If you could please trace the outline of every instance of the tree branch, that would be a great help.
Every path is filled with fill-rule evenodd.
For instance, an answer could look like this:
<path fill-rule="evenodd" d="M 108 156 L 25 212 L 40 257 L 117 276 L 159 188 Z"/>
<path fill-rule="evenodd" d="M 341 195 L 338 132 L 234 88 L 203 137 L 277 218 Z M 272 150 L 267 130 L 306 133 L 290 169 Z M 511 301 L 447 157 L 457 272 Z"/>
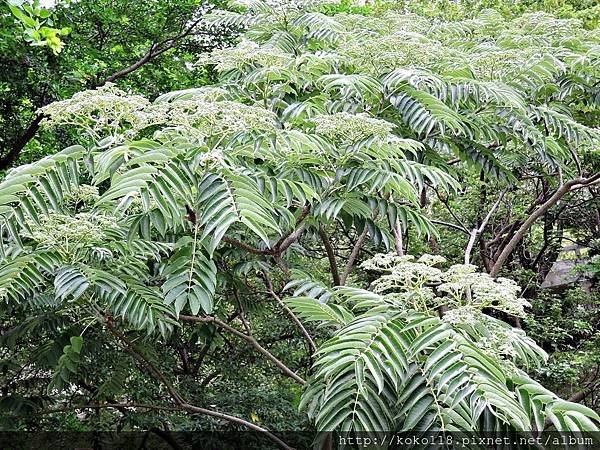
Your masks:
<path fill-rule="evenodd" d="M 579 178 L 568 181 L 562 184 L 551 197 L 531 214 L 523 223 L 504 248 L 496 260 L 490 272 L 491 277 L 496 277 L 500 271 L 503 265 L 519 242 L 520 242 L 534 223 L 561 199 L 568 193 L 574 190 L 594 184 L 600 181 L 600 173 L 597 173 L 588 178 Z"/>
<path fill-rule="evenodd" d="M 243 249 L 253 254 L 279 256 L 296 241 L 298 240 L 304 231 L 304 226 L 300 226 L 310 211 L 310 205 L 306 205 L 299 216 L 296 220 L 296 228 L 281 236 L 279 240 L 274 244 L 272 248 L 266 249 L 258 249 L 239 240 L 223 236 L 222 241 Z"/>
<path fill-rule="evenodd" d="M 274 291 L 272 282 L 270 278 L 267 273 L 263 270 L 263 277 L 269 293 L 286 312 L 301 331 L 304 336 L 305 337 L 309 347 L 309 350 L 313 355 L 316 351 L 316 346 L 311 336 L 306 329 L 302 323 L 294 313 L 283 301 Z"/>
<path fill-rule="evenodd" d="M 343 286 L 347 280 L 347 279 L 353 268 L 360 251 L 366 240 L 368 235 L 368 230 L 366 226 L 356 242 L 352 250 L 349 258 L 346 265 L 344 272 L 340 278 L 340 285 Z"/>
<path fill-rule="evenodd" d="M 464 264 L 470 264 L 471 254 L 472 249 L 477 237 L 484 231 L 491 217 L 499 206 L 507 190 L 503 190 L 500 194 L 497 200 L 493 205 L 484 219 L 480 224 L 479 228 L 474 228 L 471 232 L 469 241 L 465 250 L 464 260 Z"/>
<path fill-rule="evenodd" d="M 333 247 L 325 230 L 323 226 L 320 224 L 318 232 L 325 249 L 329 263 L 333 281 L 333 286 L 338 286 L 341 284 L 339 272 L 337 263 Z"/>
<path fill-rule="evenodd" d="M 431 222 L 435 224 L 440 225 L 460 231 L 468 235 L 470 235 L 470 233 L 467 229 L 462 226 L 447 222 L 431 219 Z"/>
<path fill-rule="evenodd" d="M 5 155 L 0 158 L 0 170 L 5 170 L 9 168 L 19 156 L 25 146 L 36 134 L 40 127 L 40 122 L 44 119 L 44 115 L 40 114 L 37 114 L 24 133 L 11 147 L 10 151 Z"/>
<path fill-rule="evenodd" d="M 400 221 L 401 220 L 397 218 L 395 223 L 394 226 L 393 231 L 395 239 L 396 248 L 396 252 L 398 256 L 404 256 L 404 255 L 403 232 Z"/>
<path fill-rule="evenodd" d="M 108 408 L 120 410 L 121 409 L 126 409 L 137 408 L 153 410 L 177 411 L 181 411 L 181 407 L 170 407 L 166 406 L 135 403 L 101 403 L 99 404 L 84 404 L 72 405 L 65 407 L 40 411 L 35 413 L 37 415 L 44 415 L 65 412 L 80 409 L 101 409 Z"/>
<path fill-rule="evenodd" d="M 166 39 L 158 43 L 153 43 L 150 48 L 142 57 L 132 64 L 114 73 L 106 78 L 105 82 L 113 82 L 117 79 L 124 77 L 138 69 L 152 59 L 173 48 L 177 45 L 180 40 L 188 36 L 199 23 L 202 18 L 200 18 L 195 21 L 183 32 L 171 38 Z"/>
<path fill-rule="evenodd" d="M 121 343 L 126 351 L 135 359 L 148 369 L 153 376 L 164 385 L 175 402 L 182 409 L 190 413 L 207 415 L 242 425 L 248 428 L 262 433 L 275 442 L 281 447 L 286 450 L 294 450 L 270 431 L 238 417 L 199 407 L 189 404 L 177 391 L 173 386 L 151 361 L 145 357 L 127 337 L 119 330 L 114 325 L 111 318 L 107 317 L 104 322 L 109 330 Z"/>
<path fill-rule="evenodd" d="M 208 316 L 204 317 L 200 317 L 183 315 L 179 315 L 179 320 L 192 323 L 212 323 L 234 335 L 250 343 L 257 351 L 265 356 L 279 368 L 283 374 L 293 379 L 303 386 L 307 382 L 290 369 L 282 362 L 263 347 L 260 344 L 255 338 L 244 333 L 232 327 L 226 323 L 214 317 Z"/>

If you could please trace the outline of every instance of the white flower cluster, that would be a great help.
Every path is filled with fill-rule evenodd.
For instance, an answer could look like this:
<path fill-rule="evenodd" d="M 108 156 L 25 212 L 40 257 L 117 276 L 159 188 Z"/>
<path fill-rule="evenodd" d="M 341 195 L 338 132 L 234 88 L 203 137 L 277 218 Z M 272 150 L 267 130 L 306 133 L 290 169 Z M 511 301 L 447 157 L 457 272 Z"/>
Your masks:
<path fill-rule="evenodd" d="M 69 193 L 65 194 L 64 198 L 66 203 L 76 204 L 80 202 L 89 205 L 95 203 L 100 197 L 98 188 L 95 186 L 84 184 L 76 186 L 72 186 Z"/>
<path fill-rule="evenodd" d="M 444 313 L 443 318 L 444 321 L 454 326 L 461 325 L 475 326 L 479 321 L 481 316 L 480 312 L 471 306 L 461 306 L 449 310 Z"/>
<path fill-rule="evenodd" d="M 427 284 L 434 284 L 440 282 L 441 270 L 422 263 L 406 262 L 402 262 L 391 270 L 390 275 L 384 275 L 373 282 L 371 287 L 374 292 L 381 294 L 400 289 L 408 289 L 410 290 L 423 288 Z"/>
<path fill-rule="evenodd" d="M 445 263 L 447 259 L 440 255 L 436 255 L 424 254 L 416 261 L 430 266 L 434 266 Z"/>
<path fill-rule="evenodd" d="M 362 71 L 378 75 L 399 68 L 435 68 L 443 64 L 455 52 L 442 46 L 439 42 L 431 40 L 419 33 L 400 31 L 392 34 L 366 39 L 361 37 L 351 40 L 338 48 L 339 54 L 347 59 L 351 65 Z"/>
<path fill-rule="evenodd" d="M 422 306 L 431 305 L 439 306 L 443 305 L 452 307 L 445 320 L 450 322 L 457 321 L 472 323 L 473 312 L 489 308 L 504 312 L 512 316 L 525 317 L 525 308 L 530 306 L 528 302 L 519 296 L 520 288 L 515 281 L 505 278 L 493 278 L 487 273 L 478 272 L 476 266 L 463 264 L 453 265 L 444 272 L 435 266 L 442 264 L 446 261 L 442 256 L 424 254 L 417 260 L 411 255 L 399 256 L 394 253 L 377 254 L 362 263 L 360 267 L 367 270 L 384 274 L 371 283 L 372 292 L 385 296 L 386 300 L 395 304 L 404 302 Z"/>
<path fill-rule="evenodd" d="M 142 126 L 145 128 L 157 125 L 181 129 L 197 137 L 221 135 L 246 131 L 256 131 L 270 133 L 274 132 L 276 128 L 276 116 L 271 112 L 261 107 L 245 105 L 241 103 L 230 101 L 208 102 L 192 100 L 182 100 L 169 103 L 157 103 L 147 108 L 143 113 L 144 117 Z"/>
<path fill-rule="evenodd" d="M 220 88 L 208 88 L 195 90 L 191 92 L 181 92 L 172 99 L 165 97 L 160 101 L 152 104 L 142 96 L 128 95 L 110 83 L 98 89 L 80 92 L 70 99 L 48 105 L 40 110 L 46 117 L 43 122 L 50 126 L 71 125 L 84 129 L 96 142 L 100 142 L 107 134 L 111 135 L 114 142 L 135 138 L 141 131 L 153 127 L 165 128 L 169 132 L 185 133 L 189 137 L 201 141 L 208 136 L 251 131 L 270 133 L 276 131 L 276 118 L 275 114 L 259 106 L 249 106 L 235 101 L 214 101 L 224 95 L 225 91 Z"/>
<path fill-rule="evenodd" d="M 220 87 L 214 86 L 203 86 L 201 87 L 171 92 L 159 96 L 155 101 L 155 103 L 168 102 L 184 100 L 193 100 L 203 102 L 211 102 L 224 100 L 229 98 L 230 93 L 226 90 Z"/>
<path fill-rule="evenodd" d="M 341 0 L 258 0 L 234 0 L 233 4 L 245 7 L 251 12 L 256 13 L 264 13 L 268 11 L 270 15 L 274 15 L 277 17 L 285 17 L 298 12 L 304 12 L 317 9 L 325 5 L 330 5 L 339 4 Z"/>
<path fill-rule="evenodd" d="M 342 112 L 331 115 L 318 115 L 313 119 L 316 125 L 316 132 L 326 137 L 335 142 L 347 144 L 352 144 L 372 136 L 385 139 L 394 127 L 394 125 L 384 120 L 372 118 L 368 113 L 351 114 L 346 112 Z"/>
<path fill-rule="evenodd" d="M 398 265 L 407 262 L 413 262 L 415 258 L 411 255 L 400 256 L 393 252 L 384 254 L 382 253 L 375 254 L 372 258 L 368 259 L 361 263 L 360 267 L 367 270 L 378 272 L 391 272 L 392 269 Z"/>
<path fill-rule="evenodd" d="M 418 33 L 427 30 L 431 27 L 431 23 L 427 18 L 414 14 L 402 14 L 395 12 L 389 11 L 380 16 L 367 16 L 356 14 L 351 14 L 341 13 L 335 15 L 335 20 L 345 28 L 349 32 L 355 33 L 359 30 L 364 33 L 368 32 L 370 34 L 369 39 L 371 38 L 373 33 L 384 35 L 392 34 L 399 31 L 414 32 Z"/>
<path fill-rule="evenodd" d="M 150 102 L 142 96 L 136 95 L 130 95 L 119 89 L 114 84 L 108 83 L 103 86 L 93 90 L 88 90 L 79 92 L 69 99 L 49 104 L 39 110 L 45 117 L 42 123 L 50 127 L 61 125 L 72 125 L 83 128 L 89 135 L 98 140 L 107 133 L 113 135 L 120 134 L 127 130 L 137 130 L 142 119 L 140 112 L 149 106 Z"/>
<path fill-rule="evenodd" d="M 196 160 L 197 164 L 204 167 L 213 165 L 220 166 L 224 163 L 224 156 L 223 151 L 220 147 L 216 147 L 204 152 L 197 155 Z"/>
<path fill-rule="evenodd" d="M 32 233 L 25 235 L 38 243 L 45 246 L 57 248 L 63 251 L 68 251 L 69 247 L 78 244 L 90 244 L 102 242 L 106 237 L 105 230 L 119 226 L 114 219 L 110 217 L 98 214 L 84 213 L 79 213 L 74 216 L 70 216 L 56 213 L 51 213 L 42 217 L 39 224 L 32 222 L 28 223 Z"/>
<path fill-rule="evenodd" d="M 413 288 L 409 291 L 405 292 L 392 292 L 384 295 L 383 300 L 387 303 L 394 306 L 394 307 L 402 310 L 410 308 L 418 310 L 426 309 L 430 306 L 435 304 L 436 297 L 434 291 L 428 287 L 422 287 L 420 288 Z"/>
<path fill-rule="evenodd" d="M 526 68 L 545 58 L 538 48 L 516 49 L 506 50 L 495 46 L 491 47 L 484 45 L 473 49 L 468 55 L 470 68 L 478 78 L 485 80 L 496 80 L 500 79 L 511 80 Z"/>
<path fill-rule="evenodd" d="M 492 308 L 514 316 L 525 317 L 525 308 L 531 305 L 518 295 L 521 289 L 515 281 L 505 278 L 499 278 L 495 280 L 487 273 L 476 272 L 476 266 L 470 265 L 453 265 L 442 277 L 443 282 L 438 288 L 438 292 L 449 294 L 448 301 L 454 305 L 471 305 L 480 310 L 484 308 Z"/>
<path fill-rule="evenodd" d="M 286 53 L 274 48 L 262 47 L 256 43 L 246 39 L 242 39 L 236 46 L 222 49 L 217 49 L 201 57 L 197 63 L 200 65 L 211 64 L 215 64 L 215 68 L 219 71 L 224 71 L 236 69 L 241 69 L 248 65 L 259 65 L 265 67 L 284 67 L 290 64 L 293 60 L 292 55 Z"/>
<path fill-rule="evenodd" d="M 511 371 L 514 370 L 515 366 L 513 361 L 520 358 L 521 356 L 516 349 L 515 342 L 529 339 L 522 330 L 507 326 L 498 320 L 484 314 L 472 305 L 458 307 L 448 311 L 442 316 L 442 320 L 451 325 L 461 332 L 476 340 L 477 347 L 482 351 L 500 362 L 507 369 Z M 498 359 L 499 356 L 503 357 Z"/>

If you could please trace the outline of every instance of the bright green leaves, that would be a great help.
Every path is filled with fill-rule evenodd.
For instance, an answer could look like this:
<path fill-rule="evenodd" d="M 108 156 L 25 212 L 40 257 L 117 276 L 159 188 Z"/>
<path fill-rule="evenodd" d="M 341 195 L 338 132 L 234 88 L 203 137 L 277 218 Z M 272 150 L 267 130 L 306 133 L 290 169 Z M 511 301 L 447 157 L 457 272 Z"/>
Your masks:
<path fill-rule="evenodd" d="M 231 225 L 238 220 L 238 214 L 232 193 L 226 181 L 217 175 L 209 174 L 202 181 L 199 188 L 199 200 L 201 207 L 201 213 L 197 220 L 199 226 L 203 227 L 202 232 L 201 239 L 205 239 L 209 242 L 208 247 L 211 253 L 213 252 Z"/>
<path fill-rule="evenodd" d="M 13 169 L 0 184 L 0 213 L 9 221 L 16 222 L 23 227 L 26 216 L 36 220 L 38 214 L 60 209 L 64 193 L 69 191 L 71 185 L 75 186 L 79 185 L 80 169 L 80 162 L 87 151 L 81 146 L 76 145 L 65 149 L 55 154 L 44 158 L 34 163 Z M 21 201 L 27 199 L 28 204 L 18 204 L 15 208 L 14 203 Z"/>
<path fill-rule="evenodd" d="M 322 76 L 319 81 L 323 86 L 324 92 L 334 91 L 338 92 L 339 96 L 345 99 L 357 98 L 367 103 L 370 101 L 376 101 L 382 96 L 382 86 L 379 80 L 369 75 L 361 74 L 331 74 Z"/>
<path fill-rule="evenodd" d="M 83 344 L 83 340 L 82 336 L 74 336 L 70 338 L 70 343 L 63 348 L 63 352 L 58 361 L 55 374 L 47 389 L 49 393 L 56 389 L 62 389 L 64 385 L 68 382 L 72 374 L 77 373 L 80 360 L 80 355 Z"/>
<path fill-rule="evenodd" d="M 214 262 L 207 257 L 205 248 L 199 236 L 197 227 L 193 237 L 187 236 L 180 238 L 175 247 L 175 252 L 166 264 L 163 274 L 166 279 L 162 286 L 162 290 L 165 296 L 164 301 L 168 304 L 174 303 L 175 311 L 177 316 L 187 304 L 193 315 L 197 315 L 201 309 L 204 313 L 211 313 L 213 309 L 213 298 L 217 282 L 216 278 L 217 268 Z"/>
<path fill-rule="evenodd" d="M 154 226 L 163 234 L 182 225 L 185 219 L 186 211 L 185 206 L 193 203 L 192 187 L 196 184 L 188 166 L 177 157 L 189 150 L 188 146 L 179 147 L 163 145 L 157 142 L 143 140 L 110 149 L 98 156 L 94 182 L 99 183 L 110 177 L 111 183 L 98 202 L 97 206 L 119 202 L 117 208 L 124 212 L 135 202 L 141 203 L 142 211 L 151 213 L 156 210 Z"/>
<path fill-rule="evenodd" d="M 85 276 L 79 268 L 66 266 L 60 269 L 57 274 L 54 281 L 55 294 L 57 298 L 64 299 L 68 297 L 74 300 L 76 300 L 89 288 L 90 284 Z"/>
<path fill-rule="evenodd" d="M 265 244 L 270 245 L 269 236 L 274 233 L 280 236 L 281 230 L 274 216 L 273 206 L 261 191 L 256 181 L 249 176 L 233 174 L 227 171 L 221 176 L 210 174 L 206 175 L 199 188 L 200 215 L 198 224 L 203 227 L 202 238 L 211 237 L 207 247 L 211 253 L 218 244 L 225 233 L 233 223 L 240 222 L 246 226 L 255 234 L 262 239 Z"/>
<path fill-rule="evenodd" d="M 327 431 L 339 428 L 346 430 L 363 430 L 372 431 L 393 429 L 393 414 L 391 405 L 386 397 L 393 397 L 393 384 L 392 379 L 396 380 L 397 375 L 390 376 L 395 365 L 401 370 L 406 364 L 406 359 L 401 347 L 393 351 L 393 360 L 390 360 L 386 345 L 393 349 L 397 340 L 397 331 L 393 326 L 391 318 L 380 314 L 367 317 L 358 317 L 345 325 L 335 336 L 321 347 L 317 353 L 318 358 L 315 364 L 316 371 L 305 392 L 302 404 L 310 405 L 316 402 L 319 406 L 315 407 L 313 417 L 319 430 Z M 322 310 L 316 310 L 314 317 L 322 316 Z M 312 390 L 313 383 L 322 390 Z M 305 315 L 310 311 L 304 307 Z"/>
<path fill-rule="evenodd" d="M 52 13 L 49 9 L 41 8 L 39 0 L 34 0 L 31 4 L 22 0 L 8 0 L 8 5 L 12 14 L 19 22 L 23 28 L 25 40 L 34 46 L 48 46 L 56 56 L 61 51 L 65 43 L 59 38 L 69 34 L 71 30 L 67 27 L 57 29 L 52 27 L 53 21 L 51 18 Z"/>
<path fill-rule="evenodd" d="M 231 183 L 231 188 L 235 201 L 240 221 L 253 231 L 257 235 L 268 245 L 269 243 L 268 233 L 276 233 L 280 235 L 282 233 L 271 212 L 272 206 L 261 194 L 256 183 L 252 180 L 246 177 L 233 175 L 230 177 Z"/>
<path fill-rule="evenodd" d="M 287 301 L 294 311 L 306 320 L 341 326 L 330 340 L 319 348 L 313 374 L 303 395 L 301 407 L 306 409 L 320 431 L 347 430 L 378 432 L 392 429 L 429 431 L 436 430 L 451 431 L 504 429 L 527 432 L 534 427 L 542 429 L 547 418 L 559 430 L 578 432 L 597 429 L 600 418 L 589 408 L 564 401 L 541 386 L 502 356 L 482 349 L 485 341 L 475 328 L 443 320 L 436 312 L 424 313 L 392 305 L 395 301 L 367 290 L 344 287 L 336 290 L 336 295 L 325 304 L 311 297 L 297 297 Z M 544 359 L 544 353 L 536 351 L 536 346 L 515 331 L 516 335 L 507 345 L 515 347 L 516 360 L 523 359 L 527 362 Z M 343 303 L 344 307 L 333 304 L 333 298 Z M 342 319 L 339 311 L 347 312 Z"/>
<path fill-rule="evenodd" d="M 126 284 L 115 274 L 101 269 L 83 265 L 65 266 L 58 270 L 54 282 L 55 296 L 63 300 L 77 300 L 85 293 L 87 293 L 89 288 L 94 288 L 92 293 L 102 297 L 111 295 L 124 294 L 126 290 Z"/>
<path fill-rule="evenodd" d="M 325 322 L 341 326 L 346 325 L 349 321 L 353 319 L 353 315 L 342 306 L 334 304 L 329 304 L 311 297 L 294 297 L 285 301 L 288 305 L 299 317 L 309 321 Z"/>
<path fill-rule="evenodd" d="M 9 299 L 13 301 L 24 301 L 30 298 L 43 289 L 46 279 L 46 274 L 54 271 L 54 269 L 59 263 L 56 253 L 51 252 L 42 251 L 34 254 L 22 254 L 15 257 L 7 257 L 2 259 L 0 263 L 0 297 Z"/>
<path fill-rule="evenodd" d="M 411 87 L 405 86 L 400 93 L 393 96 L 390 100 L 391 102 L 401 115 L 404 122 L 416 133 L 421 136 L 426 136 L 436 130 L 443 135 L 449 133 L 470 136 L 472 133 L 468 121 L 457 112 L 449 107 L 445 103 L 434 96 L 426 92 L 420 91 Z"/>
<path fill-rule="evenodd" d="M 558 431 L 568 430 L 574 432 L 582 432 L 597 431 L 600 420 L 600 416 L 593 410 L 581 404 L 560 400 L 550 391 L 521 372 L 514 380 L 517 384 L 516 392 L 519 402 L 525 410 L 529 410 L 537 429 L 543 429 L 546 427 L 545 422 L 546 417 Z"/>
<path fill-rule="evenodd" d="M 134 328 L 140 330 L 144 330 L 149 334 L 158 331 L 162 336 L 166 336 L 172 331 L 174 323 L 170 316 L 172 315 L 173 309 L 170 305 L 166 305 L 162 294 L 158 288 L 150 287 L 144 285 L 130 278 L 127 282 L 128 290 L 124 294 L 116 295 L 109 297 L 109 305 L 111 310 L 115 315 L 119 315 L 125 320 Z"/>

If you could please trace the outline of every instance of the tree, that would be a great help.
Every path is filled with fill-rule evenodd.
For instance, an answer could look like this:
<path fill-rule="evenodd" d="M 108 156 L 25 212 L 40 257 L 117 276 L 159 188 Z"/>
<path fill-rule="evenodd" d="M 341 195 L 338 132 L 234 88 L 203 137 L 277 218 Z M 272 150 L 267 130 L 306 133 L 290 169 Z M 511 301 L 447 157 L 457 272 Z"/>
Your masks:
<path fill-rule="evenodd" d="M 363 268 L 379 273 L 369 289 L 338 288 L 326 304 L 313 297 L 294 298 L 289 301 L 295 311 L 304 319 L 328 323 L 338 328 L 333 337 L 320 348 L 314 374 L 303 397 L 303 403 L 321 430 L 383 431 L 388 430 L 410 431 L 418 430 L 424 434 L 451 431 L 479 430 L 483 432 L 494 430 L 500 436 L 513 430 L 540 432 L 552 423 L 560 430 L 595 430 L 599 416 L 591 409 L 562 400 L 529 377 L 519 366 L 529 368 L 545 361 L 548 356 L 525 333 L 482 311 L 487 309 L 523 317 L 528 303 L 518 297 L 519 287 L 509 279 L 494 280 L 487 274 L 477 273 L 472 265 L 452 265 L 446 273 L 436 268 L 445 258 L 425 254 L 416 262 L 412 256 L 398 256 L 394 254 L 379 254 L 363 263 Z M 449 308 L 440 319 L 436 309 L 440 304 Z"/>
<path fill-rule="evenodd" d="M 53 341 L 41 353 L 25 352 L 11 372 L 9 407 L 28 405 L 32 416 L 40 412 L 39 403 L 59 411 L 65 386 L 86 384 L 85 374 L 93 374 L 98 384 L 111 382 L 95 363 L 106 351 L 122 360 L 121 348 L 143 372 L 144 386 L 162 400 L 142 407 L 215 417 L 256 429 L 262 427 L 228 413 L 195 404 L 206 396 L 201 387 L 225 366 L 227 352 L 238 352 L 239 343 L 252 348 L 277 372 L 304 389 L 304 401 L 319 430 L 373 431 L 402 428 L 483 430 L 490 423 L 507 432 L 541 430 L 548 420 L 558 429 L 576 431 L 597 429 L 598 415 L 584 406 L 562 401 L 524 372 L 544 359 L 544 352 L 521 332 L 500 320 L 524 314 L 516 284 L 478 272 L 472 266 L 455 266 L 444 272 L 434 266 L 443 260 L 425 256 L 419 262 L 379 251 L 406 252 L 409 231 L 431 239 L 436 233 L 427 205 L 434 193 L 442 201 L 466 190 L 473 175 L 513 188 L 529 176 L 580 175 L 593 182 L 597 174 L 579 160 L 598 143 L 598 131 L 577 119 L 579 108 L 594 108 L 597 91 L 596 36 L 573 21 L 561 21 L 540 13 L 506 21 L 490 10 L 477 19 L 434 24 L 424 17 L 387 12 L 382 18 L 343 14 L 328 16 L 299 3 L 278 5 L 255 2 L 247 12 L 218 12 L 204 18 L 212 26 L 250 27 L 238 46 L 214 51 L 201 60 L 219 72 L 217 85 L 169 92 L 151 101 L 108 84 L 42 108 L 46 127 L 76 133 L 78 144 L 12 171 L 0 185 L 0 211 L 4 218 L 0 281 L 7 306 L 2 309 L 6 340 L 14 349 L 37 345 L 40 333 Z M 292 325 L 295 341 L 306 345 L 306 359 L 272 349 L 261 340 L 284 317 Z M 51 382 L 42 377 L 32 383 L 52 394 L 50 405 L 26 389 L 19 371 L 29 366 L 55 368 Z M 102 396 L 105 405 L 128 410 L 137 404 L 118 400 L 118 389 Z M 329 267 L 325 277 L 307 273 L 322 257 Z M 104 408 L 92 402 L 97 390 L 73 407 Z M 473 229 L 482 234 L 498 205 Z M 334 328 L 313 327 L 305 320 L 332 323 Z M 271 314 L 259 315 L 257 305 L 268 303 Z M 385 273 L 375 281 L 367 269 Z M 208 366 L 205 354 L 217 346 Z"/>
<path fill-rule="evenodd" d="M 208 30 L 199 23 L 203 14 L 216 4 L 196 1 L 160 1 L 139 3 L 103 1 L 57 2 L 52 9 L 33 9 L 26 3 L 20 8 L 5 2 L 0 2 L 0 15 L 5 33 L 0 47 L 3 89 L 0 95 L 1 125 L 4 131 L 0 144 L 0 171 L 9 168 L 19 158 L 26 145 L 35 156 L 24 158 L 23 163 L 49 153 L 47 148 L 41 156 L 34 151 L 41 151 L 32 141 L 37 134 L 42 117 L 36 113 L 37 109 L 54 101 L 69 97 L 79 91 L 102 85 L 107 81 L 120 83 L 121 87 L 152 96 L 175 87 L 183 88 L 204 83 L 207 78 L 207 72 L 190 68 L 191 63 L 202 53 L 228 41 L 230 30 Z M 13 24 L 15 20 L 26 27 L 25 33 L 17 32 Z M 45 20 L 60 28 L 53 30 L 39 23 Z M 56 145 L 56 149 L 68 142 L 68 138 L 64 137 Z M 34 32 L 48 37 L 35 37 Z M 50 145 L 50 140 L 45 138 L 46 146 Z M 35 46 L 27 44 L 33 39 Z M 30 13 L 21 8 L 30 8 Z"/>

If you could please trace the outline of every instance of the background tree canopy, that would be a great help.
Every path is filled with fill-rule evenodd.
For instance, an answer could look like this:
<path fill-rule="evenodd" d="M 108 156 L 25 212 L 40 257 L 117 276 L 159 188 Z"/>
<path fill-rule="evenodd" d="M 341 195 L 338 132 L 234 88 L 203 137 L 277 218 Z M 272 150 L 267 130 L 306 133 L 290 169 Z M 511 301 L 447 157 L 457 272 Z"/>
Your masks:
<path fill-rule="evenodd" d="M 575 433 L 599 431 L 600 337 L 597 252 L 600 223 L 598 204 L 599 165 L 600 45 L 597 5 L 585 3 L 410 2 L 365 4 L 312 1 L 258 1 L 237 4 L 186 2 L 59 2 L 51 9 L 12 1 L 1 6 L 3 71 L 1 168 L 8 169 L 0 184 L 0 334 L 2 391 L 0 421 L 6 430 L 152 430 L 171 443 L 170 432 L 185 430 L 257 430 L 265 439 L 255 448 L 333 448 L 326 431 L 435 433 L 454 432 L 538 435 L 545 430 Z M 283 432 L 293 430 L 306 433 L 287 439 Z"/>

